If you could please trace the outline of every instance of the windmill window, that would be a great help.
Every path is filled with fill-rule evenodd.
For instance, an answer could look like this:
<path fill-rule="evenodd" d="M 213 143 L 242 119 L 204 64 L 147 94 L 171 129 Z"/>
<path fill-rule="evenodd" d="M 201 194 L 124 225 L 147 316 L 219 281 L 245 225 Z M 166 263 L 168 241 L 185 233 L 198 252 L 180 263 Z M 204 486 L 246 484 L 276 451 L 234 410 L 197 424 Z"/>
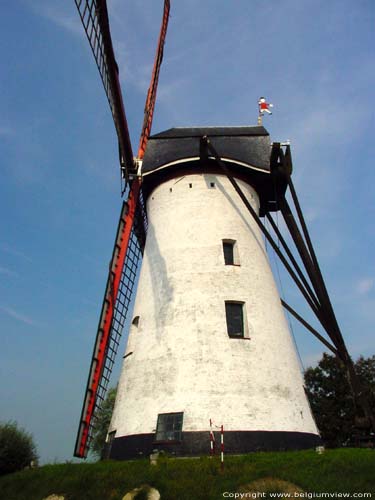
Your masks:
<path fill-rule="evenodd" d="M 140 316 L 135 316 L 132 321 L 132 325 L 134 325 L 136 327 L 140 326 L 139 325 Z"/>
<path fill-rule="evenodd" d="M 192 183 L 189 183 L 189 188 L 192 188 Z"/>
<path fill-rule="evenodd" d="M 170 188 L 169 191 L 172 192 L 172 188 Z"/>
<path fill-rule="evenodd" d="M 245 333 L 244 310 L 244 303 L 240 302 L 226 301 L 225 304 L 226 315 L 227 331 L 229 338 L 245 338 Z"/>
<path fill-rule="evenodd" d="M 111 445 L 115 437 L 116 431 L 117 430 L 113 431 L 112 431 L 108 433 L 106 439 L 106 443 L 109 445 Z"/>
<path fill-rule="evenodd" d="M 108 459 L 110 455 L 113 442 L 115 438 L 116 432 L 116 430 L 108 433 L 106 437 L 105 444 L 103 451 L 103 458 Z"/>
<path fill-rule="evenodd" d="M 210 185 L 211 188 L 214 188 L 215 187 L 215 183 L 213 182 L 211 182 Z"/>
<path fill-rule="evenodd" d="M 166 413 L 158 415 L 156 433 L 155 440 L 160 442 L 161 441 L 181 441 L 182 437 L 183 412 L 176 413 Z"/>
<path fill-rule="evenodd" d="M 234 240 L 232 240 L 227 239 L 222 241 L 223 249 L 224 261 L 225 265 L 240 265 L 239 260 L 237 242 Z"/>

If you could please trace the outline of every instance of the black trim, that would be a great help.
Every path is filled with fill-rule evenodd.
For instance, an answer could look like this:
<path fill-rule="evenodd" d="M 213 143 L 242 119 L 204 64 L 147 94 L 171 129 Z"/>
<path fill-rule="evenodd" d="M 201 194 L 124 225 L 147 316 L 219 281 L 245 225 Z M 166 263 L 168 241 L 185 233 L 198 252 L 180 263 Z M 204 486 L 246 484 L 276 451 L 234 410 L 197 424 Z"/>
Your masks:
<path fill-rule="evenodd" d="M 161 184 L 175 178 L 180 178 L 189 175 L 202 174 L 223 175 L 222 170 L 213 159 L 208 159 L 204 164 L 199 160 L 194 160 L 176 164 L 163 168 L 143 177 L 142 189 L 145 201 L 154 189 Z M 248 166 L 239 165 L 232 162 L 225 162 L 228 168 L 236 178 L 249 184 L 258 194 L 260 201 L 260 216 L 263 216 L 266 212 L 278 210 L 273 182 L 269 173 L 264 171 L 255 170 Z"/>
<path fill-rule="evenodd" d="M 108 458 L 120 460 L 148 457 L 155 449 L 176 456 L 201 456 L 208 455 L 210 450 L 209 431 L 199 431 L 197 432 L 182 432 L 182 441 L 155 442 L 155 433 L 133 435 L 115 438 Z M 255 451 L 276 451 L 295 450 L 313 448 L 322 444 L 319 436 L 315 434 L 298 432 L 268 431 L 224 431 L 225 454 L 242 454 Z M 216 443 L 220 443 L 220 432 L 215 432 Z"/>
<path fill-rule="evenodd" d="M 221 137 L 236 136 L 236 137 L 243 136 L 268 136 L 269 134 L 263 126 L 237 126 L 231 127 L 227 126 L 221 127 L 206 127 L 175 127 L 159 133 L 151 135 L 150 139 L 178 138 L 193 137 L 200 137 L 203 135 L 217 136 Z"/>

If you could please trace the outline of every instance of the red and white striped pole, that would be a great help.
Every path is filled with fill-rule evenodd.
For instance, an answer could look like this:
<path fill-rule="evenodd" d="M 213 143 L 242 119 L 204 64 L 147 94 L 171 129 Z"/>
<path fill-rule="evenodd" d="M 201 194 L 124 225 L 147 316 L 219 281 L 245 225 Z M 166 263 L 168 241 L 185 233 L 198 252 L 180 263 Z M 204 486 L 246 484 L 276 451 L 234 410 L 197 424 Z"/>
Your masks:
<path fill-rule="evenodd" d="M 210 418 L 210 453 L 211 459 L 214 454 L 215 450 L 215 441 L 214 434 L 212 428 L 212 421 Z"/>
<path fill-rule="evenodd" d="M 222 471 L 224 467 L 224 429 L 222 424 L 221 426 L 221 467 Z"/>

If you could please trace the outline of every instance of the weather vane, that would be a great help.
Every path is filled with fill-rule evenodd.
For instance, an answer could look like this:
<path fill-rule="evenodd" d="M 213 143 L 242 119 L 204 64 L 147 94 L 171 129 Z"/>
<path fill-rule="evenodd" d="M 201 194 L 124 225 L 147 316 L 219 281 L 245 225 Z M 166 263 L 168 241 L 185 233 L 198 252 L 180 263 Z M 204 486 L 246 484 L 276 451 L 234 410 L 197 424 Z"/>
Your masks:
<path fill-rule="evenodd" d="M 272 112 L 268 109 L 273 107 L 273 104 L 267 102 L 265 97 L 260 97 L 258 101 L 258 107 L 259 111 L 258 118 L 258 125 L 262 125 L 262 120 L 265 113 L 270 114 L 271 116 Z"/>

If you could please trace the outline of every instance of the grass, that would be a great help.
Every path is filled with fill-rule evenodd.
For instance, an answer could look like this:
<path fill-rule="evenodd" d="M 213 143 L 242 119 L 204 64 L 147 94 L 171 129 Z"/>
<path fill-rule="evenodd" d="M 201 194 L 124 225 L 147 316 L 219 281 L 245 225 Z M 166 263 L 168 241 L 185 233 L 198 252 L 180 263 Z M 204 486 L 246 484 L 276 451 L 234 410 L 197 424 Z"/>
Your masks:
<path fill-rule="evenodd" d="M 64 495 L 67 500 L 121 500 L 125 493 L 143 484 L 148 484 L 159 490 L 162 500 L 223 500 L 223 491 L 236 492 L 242 486 L 251 484 L 265 484 L 264 478 L 270 478 L 270 483 L 280 484 L 291 483 L 306 492 L 345 492 L 356 493 L 371 492 L 375 499 L 375 451 L 363 449 L 338 449 L 326 451 L 322 456 L 312 450 L 295 452 L 255 453 L 239 456 L 226 457 L 224 472 L 220 470 L 220 465 L 216 457 L 212 460 L 207 457 L 191 460 L 167 458 L 159 459 L 158 466 L 151 466 L 147 460 L 115 462 L 107 461 L 94 463 L 46 465 L 42 467 L 0 477 L 0 500 L 41 500 L 52 493 Z"/>

